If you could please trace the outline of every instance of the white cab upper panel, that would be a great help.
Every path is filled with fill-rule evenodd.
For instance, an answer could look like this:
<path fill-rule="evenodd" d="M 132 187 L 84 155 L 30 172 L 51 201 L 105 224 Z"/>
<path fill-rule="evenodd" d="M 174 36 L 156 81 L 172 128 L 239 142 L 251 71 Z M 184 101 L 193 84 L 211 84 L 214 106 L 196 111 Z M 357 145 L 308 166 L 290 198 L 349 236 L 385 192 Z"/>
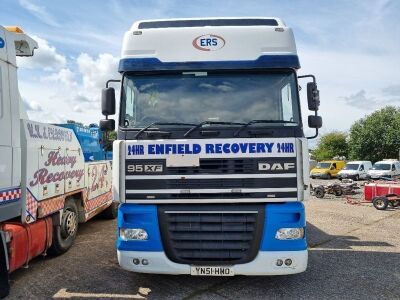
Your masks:
<path fill-rule="evenodd" d="M 297 55 L 294 37 L 291 29 L 284 24 L 280 19 L 274 18 L 208 18 L 204 19 L 184 19 L 139 21 L 134 23 L 130 30 L 125 33 L 123 42 L 121 58 L 156 58 L 163 62 L 208 61 L 221 61 L 254 60 L 264 55 Z"/>

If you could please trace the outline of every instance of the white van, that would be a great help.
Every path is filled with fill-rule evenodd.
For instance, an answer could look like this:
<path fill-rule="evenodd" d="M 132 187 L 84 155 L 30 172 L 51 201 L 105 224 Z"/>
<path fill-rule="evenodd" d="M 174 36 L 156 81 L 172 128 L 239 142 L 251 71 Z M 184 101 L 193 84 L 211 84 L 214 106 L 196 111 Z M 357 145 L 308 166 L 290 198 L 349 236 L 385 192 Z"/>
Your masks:
<path fill-rule="evenodd" d="M 366 179 L 368 172 L 372 167 L 372 165 L 371 161 L 351 161 L 346 163 L 345 167 L 338 173 L 338 179 L 340 180 L 345 178 L 349 178 L 354 180 L 365 179 Z"/>
<path fill-rule="evenodd" d="M 397 160 L 382 160 L 384 161 L 379 161 L 375 163 L 368 173 L 368 176 L 373 179 L 378 179 L 381 177 L 394 178 L 400 175 L 400 162 Z"/>

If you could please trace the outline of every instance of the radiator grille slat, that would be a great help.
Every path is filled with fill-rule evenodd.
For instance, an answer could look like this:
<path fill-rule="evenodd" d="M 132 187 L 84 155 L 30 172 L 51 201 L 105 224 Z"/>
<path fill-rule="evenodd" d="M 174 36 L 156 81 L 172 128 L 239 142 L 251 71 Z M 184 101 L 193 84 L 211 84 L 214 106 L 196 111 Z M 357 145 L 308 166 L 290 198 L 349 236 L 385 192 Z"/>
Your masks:
<path fill-rule="evenodd" d="M 223 205 L 217 204 L 213 205 L 195 204 L 188 205 L 168 205 L 158 207 L 159 219 L 163 243 L 167 255 L 172 261 L 180 263 L 197 264 L 221 264 L 244 263 L 253 259 L 258 251 L 259 245 L 261 238 L 264 220 L 264 206 L 257 204 L 249 204 Z"/>

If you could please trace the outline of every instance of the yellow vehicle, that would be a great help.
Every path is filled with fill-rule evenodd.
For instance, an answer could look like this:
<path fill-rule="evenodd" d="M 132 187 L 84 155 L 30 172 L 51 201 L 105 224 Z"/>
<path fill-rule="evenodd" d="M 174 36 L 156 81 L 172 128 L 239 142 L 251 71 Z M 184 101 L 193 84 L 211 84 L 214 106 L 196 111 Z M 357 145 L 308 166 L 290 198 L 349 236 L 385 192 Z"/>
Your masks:
<path fill-rule="evenodd" d="M 316 178 L 320 178 L 329 179 L 333 177 L 337 177 L 338 172 L 343 169 L 345 165 L 345 161 L 339 160 L 331 160 L 327 161 L 322 161 L 317 164 L 315 168 L 312 169 L 310 173 L 310 177 L 314 179 Z"/>

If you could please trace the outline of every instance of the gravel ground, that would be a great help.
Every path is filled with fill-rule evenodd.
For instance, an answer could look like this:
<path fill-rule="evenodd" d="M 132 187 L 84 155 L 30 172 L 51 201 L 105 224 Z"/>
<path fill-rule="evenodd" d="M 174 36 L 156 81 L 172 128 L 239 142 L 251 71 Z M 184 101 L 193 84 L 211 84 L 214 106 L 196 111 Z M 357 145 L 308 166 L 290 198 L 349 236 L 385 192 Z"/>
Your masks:
<path fill-rule="evenodd" d="M 29 269 L 21 269 L 12 274 L 12 291 L 9 299 L 81 298 L 126 299 L 262 299 L 271 298 L 344 299 L 400 299 L 400 209 L 391 209 L 384 211 L 378 211 L 369 204 L 355 205 L 346 204 L 345 199 L 332 196 L 322 199 L 313 198 L 305 203 L 308 223 L 309 267 L 305 273 L 290 276 L 254 277 L 237 276 L 230 278 L 154 275 L 136 274 L 122 270 L 118 265 L 114 246 L 116 221 L 107 221 L 96 219 L 80 227 L 79 235 L 74 246 L 68 253 L 56 258 L 37 258 L 30 265 Z M 330 183 L 326 180 L 320 181 L 313 180 L 314 185 Z"/>

